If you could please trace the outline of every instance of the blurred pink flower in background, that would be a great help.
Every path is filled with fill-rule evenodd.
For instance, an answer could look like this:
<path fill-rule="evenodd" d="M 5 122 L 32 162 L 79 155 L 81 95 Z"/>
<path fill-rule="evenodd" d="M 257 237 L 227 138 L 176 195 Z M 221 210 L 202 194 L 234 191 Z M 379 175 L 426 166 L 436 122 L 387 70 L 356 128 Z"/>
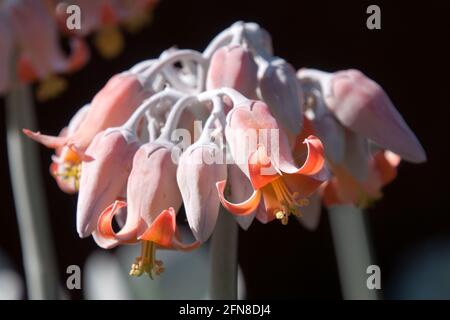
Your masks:
<path fill-rule="evenodd" d="M 151 16 L 157 1 L 151 0 L 128 1 L 124 0 L 101 0 L 97 1 L 77 0 L 72 1 L 34 0 L 9 0 L 0 3 L 0 94 L 4 94 L 13 87 L 15 82 L 11 75 L 14 70 L 8 66 L 15 57 L 17 79 L 22 83 L 30 83 L 39 82 L 36 93 L 37 99 L 44 101 L 55 97 L 67 88 L 67 81 L 58 74 L 69 74 L 77 71 L 86 65 L 90 57 L 90 52 L 85 37 L 95 31 L 94 43 L 102 55 L 106 58 L 113 58 L 118 56 L 124 48 L 124 39 L 119 29 L 122 24 L 134 33 L 140 30 L 151 21 Z M 67 20 L 70 15 L 66 10 L 71 5 L 76 5 L 80 7 L 81 21 L 81 30 L 68 30 L 67 25 Z M 67 35 L 71 53 L 65 54 L 61 44 L 60 30 Z"/>
<path fill-rule="evenodd" d="M 321 189 L 324 202 L 327 206 L 342 204 L 353 205 L 365 208 L 382 197 L 381 188 L 394 180 L 401 159 L 416 163 L 426 162 L 426 155 L 419 141 L 398 112 L 384 90 L 376 83 L 357 70 L 348 70 L 331 73 L 310 69 L 300 69 L 298 72 L 299 84 L 305 93 L 305 126 L 304 131 L 319 136 L 324 143 L 327 162 L 334 176 Z M 320 205 L 315 204 L 309 207 L 315 211 L 309 213 L 309 218 L 313 221 L 311 225 L 317 225 L 320 212 Z M 321 201 L 316 197 L 315 202 Z"/>

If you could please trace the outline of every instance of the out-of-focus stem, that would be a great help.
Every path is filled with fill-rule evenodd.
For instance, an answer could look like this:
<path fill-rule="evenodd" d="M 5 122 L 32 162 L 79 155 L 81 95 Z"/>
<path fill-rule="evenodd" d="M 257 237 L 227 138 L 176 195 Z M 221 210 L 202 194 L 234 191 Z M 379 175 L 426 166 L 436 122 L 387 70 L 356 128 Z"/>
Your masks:
<path fill-rule="evenodd" d="M 221 207 L 215 230 L 212 237 L 210 251 L 211 270 L 210 289 L 210 299 L 237 300 L 237 279 L 238 265 L 237 261 L 238 239 L 238 226 L 233 216 Z"/>
<path fill-rule="evenodd" d="M 58 291 L 56 271 L 54 260 L 54 255 L 50 233 L 45 200 L 43 192 L 44 187 L 40 171 L 38 150 L 36 145 L 22 134 L 22 128 L 36 129 L 36 123 L 31 90 L 28 85 L 16 85 L 8 94 L 6 98 L 6 113 L 7 143 L 10 172 L 21 242 L 23 260 L 29 299 L 57 299 Z"/>
<path fill-rule="evenodd" d="M 328 209 L 331 228 L 338 266 L 343 298 L 347 300 L 374 300 L 378 299 L 379 290 L 375 289 L 369 289 L 367 285 L 367 279 L 372 274 L 367 274 L 367 267 L 374 264 L 372 254 L 370 240 L 365 221 L 364 212 L 360 209 L 353 206 L 345 205 L 339 205 Z"/>

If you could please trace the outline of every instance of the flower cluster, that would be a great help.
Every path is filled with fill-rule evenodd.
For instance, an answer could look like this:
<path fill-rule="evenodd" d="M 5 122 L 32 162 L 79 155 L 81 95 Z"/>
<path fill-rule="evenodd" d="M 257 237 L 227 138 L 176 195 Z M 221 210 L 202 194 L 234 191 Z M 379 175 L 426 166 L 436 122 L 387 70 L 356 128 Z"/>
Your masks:
<path fill-rule="evenodd" d="M 156 0 L 138 0 L 134 1 L 124 0 L 74 0 L 70 1 L 48 0 L 7 0 L 0 3 L 0 94 L 7 92 L 14 84 L 16 79 L 12 79 L 11 75 L 16 71 L 18 80 L 23 83 L 41 82 L 37 89 L 37 99 L 44 100 L 54 97 L 67 87 L 65 79 L 57 75 L 75 72 L 84 66 L 89 59 L 90 53 L 84 37 L 95 32 L 94 42 L 100 53 L 107 58 L 113 58 L 120 53 L 124 45 L 123 37 L 119 30 L 120 25 L 124 26 L 131 32 L 137 31 L 149 21 Z M 67 26 L 67 21 L 70 17 L 68 8 L 75 4 L 79 10 L 81 24 L 78 29 L 70 30 Z M 60 33 L 67 34 L 70 46 L 70 53 L 66 54 L 60 43 Z M 10 70 L 10 66 L 14 59 L 15 70 Z"/>
<path fill-rule="evenodd" d="M 247 229 L 255 218 L 264 224 L 277 219 L 285 225 L 294 217 L 312 229 L 322 201 L 327 205 L 348 204 L 364 206 L 381 197 L 381 188 L 395 177 L 400 158 L 413 162 L 425 162 L 425 154 L 420 144 L 381 87 L 357 70 L 350 70 L 331 73 L 308 69 L 295 70 L 289 63 L 273 54 L 270 34 L 257 24 L 237 22 L 213 39 L 204 51 L 169 49 L 158 58 L 144 61 L 123 72 L 112 77 L 90 102 L 79 110 L 59 136 L 49 136 L 24 129 L 25 134 L 55 151 L 50 170 L 62 190 L 69 193 L 78 192 L 77 230 L 81 238 L 92 236 L 100 247 L 109 248 L 122 244 L 142 243 L 142 252 L 130 269 L 131 276 L 147 273 L 152 277 L 164 271 L 162 263 L 154 256 L 157 249 L 191 250 L 208 240 L 214 229 L 221 205 L 234 216 L 242 228 Z M 183 204 L 195 242 L 184 243 L 177 232 L 176 213 Z"/>

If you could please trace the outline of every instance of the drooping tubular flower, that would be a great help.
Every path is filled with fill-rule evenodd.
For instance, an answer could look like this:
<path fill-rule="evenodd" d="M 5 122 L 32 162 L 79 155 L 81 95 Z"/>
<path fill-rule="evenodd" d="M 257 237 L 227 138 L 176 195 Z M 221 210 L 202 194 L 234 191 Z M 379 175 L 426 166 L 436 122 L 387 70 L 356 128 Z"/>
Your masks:
<path fill-rule="evenodd" d="M 119 127 L 120 128 L 110 128 L 97 134 L 92 142 L 86 151 L 86 155 L 89 159 L 82 161 L 81 166 L 81 174 L 77 208 L 77 230 L 80 237 L 82 238 L 90 236 L 96 229 L 98 219 L 101 213 L 105 208 L 116 200 L 123 199 L 128 178 L 131 171 L 133 158 L 140 145 L 140 142 L 135 133 Z"/>
<path fill-rule="evenodd" d="M 313 193 L 327 178 L 327 172 L 324 164 L 323 147 L 319 139 L 313 136 L 308 137 L 304 142 L 305 146 L 303 158 L 298 161 L 302 165 L 298 167 L 296 161 L 293 159 L 286 135 L 271 114 L 267 105 L 263 102 L 255 101 L 248 105 L 236 107 L 227 115 L 226 136 L 234 159 L 250 180 L 254 191 L 250 198 L 243 202 L 235 204 L 228 201 L 225 194 L 226 181 L 217 182 L 217 187 L 222 205 L 232 213 L 238 215 L 247 215 L 257 210 L 262 200 L 264 207 L 257 214 L 257 218 L 264 223 L 269 222 L 276 218 L 286 225 L 290 215 L 301 216 L 300 208 L 308 204 L 305 198 Z M 252 137 L 256 137 L 257 141 L 251 141 Z"/>
<path fill-rule="evenodd" d="M 99 245 L 108 248 L 122 244 L 142 242 L 142 255 L 137 258 L 130 271 L 130 275 L 139 276 L 146 272 L 152 277 L 162 272 L 162 262 L 155 260 L 155 251 L 157 247 L 185 250 L 195 249 L 200 243 L 182 244 L 176 233 L 176 225 L 175 216 L 182 203 L 181 196 L 176 183 L 176 175 L 177 165 L 172 159 L 172 150 L 175 146 L 169 139 L 171 133 L 180 119 L 180 114 L 184 108 L 184 104 L 192 99 L 188 97 L 178 101 L 169 113 L 167 122 L 158 138 L 154 139 L 153 135 L 132 154 L 132 163 L 131 172 L 124 174 L 122 182 L 126 181 L 126 202 L 112 199 L 109 206 L 105 205 L 106 198 L 103 194 L 112 192 L 113 188 L 107 187 L 106 192 L 102 192 L 96 195 L 101 197 L 102 204 L 95 203 L 95 196 L 83 202 L 88 205 L 94 202 L 95 206 L 94 215 L 102 206 L 106 208 L 96 221 L 92 216 L 84 214 L 79 217 L 85 218 L 89 225 L 97 223 L 96 240 Z M 161 97 L 172 94 L 170 90 L 156 95 L 143 104 L 123 127 L 135 134 L 139 121 L 148 108 L 157 107 L 162 101 Z M 113 229 L 112 224 L 114 218 L 125 205 L 127 209 L 126 220 L 120 231 L 116 233 Z M 104 183 L 107 177 L 99 177 L 98 182 Z M 99 176 L 98 171 L 93 170 L 92 174 Z M 116 195 L 120 190 L 119 186 L 116 190 Z M 114 156 L 109 161 L 114 162 Z M 105 185 L 111 185 L 116 182 L 112 182 Z M 81 183 L 80 194 L 83 187 Z"/>
<path fill-rule="evenodd" d="M 206 87 L 208 90 L 217 89 L 225 87 L 232 88 L 250 99 L 256 99 L 257 83 L 258 85 L 257 77 L 258 67 L 254 60 L 253 54 L 247 49 L 242 44 L 232 43 L 219 49 L 212 54 L 210 65 L 207 76 Z M 228 197 L 232 202 L 240 202 L 245 200 L 247 196 L 251 195 L 253 189 L 248 179 L 245 175 L 233 162 L 223 169 L 216 163 L 213 165 L 208 166 L 203 163 L 200 165 L 195 164 L 200 176 L 204 175 L 209 177 L 209 179 L 217 179 L 214 183 L 226 179 L 230 187 Z M 197 207 L 192 209 L 192 215 L 199 217 L 189 220 L 188 214 L 188 221 L 193 221 L 190 225 L 194 233 L 198 235 L 197 239 L 202 239 L 202 241 L 206 241 L 212 233 L 217 217 L 220 201 L 215 195 L 211 195 L 208 199 L 209 206 L 199 208 Z M 203 157 L 212 158 L 218 151 L 217 147 L 213 144 L 206 144 L 205 146 L 201 145 L 202 153 Z M 236 216 L 236 220 L 244 230 L 248 229 L 256 213 L 245 216 Z M 189 200 L 184 199 L 185 203 L 197 202 L 202 203 L 205 201 L 201 198 L 204 193 L 194 191 L 189 193 Z M 191 170 L 186 169 L 185 189 L 188 190 L 193 186 L 192 181 L 188 176 Z M 226 95 L 224 100 L 225 106 L 224 113 L 227 114 L 233 105 Z M 199 176 L 199 181 L 195 181 L 199 189 L 204 188 L 210 188 Z M 195 162 L 195 159 L 200 156 L 200 151 L 196 150 L 197 154 L 189 150 L 192 154 L 187 162 Z M 218 179 L 223 171 L 227 174 L 221 179 Z M 235 25 L 231 28 L 242 28 L 242 25 Z M 183 187 L 179 180 L 180 188 L 183 194 Z M 188 157 L 187 151 L 183 158 L 184 159 Z M 208 170 L 215 174 L 209 175 Z M 190 213 L 191 211 L 187 209 L 186 213 Z M 217 165 L 220 168 L 212 168 Z M 208 222 L 203 222 L 206 218 Z M 182 166 L 183 160 L 179 165 Z M 180 167 L 179 172 L 183 171 Z"/>
<path fill-rule="evenodd" d="M 80 162 L 81 161 L 78 155 L 69 146 L 65 145 L 55 149 L 55 153 L 52 157 L 52 162 L 50 166 L 50 172 L 56 181 L 61 190 L 67 193 L 72 194 L 77 192 L 79 187 L 79 181 L 81 173 Z M 72 135 L 79 127 L 88 113 L 89 105 L 85 105 L 77 111 L 70 121 L 67 127 L 65 127 L 60 131 L 59 137 L 66 137 Z"/>
<path fill-rule="evenodd" d="M 177 181 L 181 194 L 188 222 L 194 236 L 199 242 L 203 243 L 207 241 L 213 232 L 218 216 L 220 205 L 220 200 L 214 186 L 218 181 L 226 180 L 227 176 L 227 166 L 223 158 L 222 145 L 223 141 L 214 136 L 213 131 L 218 128 L 222 131 L 220 118 L 224 117 L 224 105 L 223 98 L 219 96 L 215 96 L 212 100 L 213 104 L 213 110 L 211 114 L 208 118 L 201 134 L 198 140 L 187 148 L 180 157 L 177 172 Z"/>
<path fill-rule="evenodd" d="M 269 106 L 272 113 L 283 128 L 289 138 L 293 137 L 301 132 L 302 124 L 302 93 L 298 87 L 295 74 L 295 70 L 291 65 L 281 58 L 272 58 L 268 61 L 264 61 L 260 63 L 258 92 L 261 99 Z"/>
<path fill-rule="evenodd" d="M 72 134 L 62 137 L 58 137 L 45 135 L 25 129 L 23 130 L 26 135 L 49 148 L 59 148 L 64 146 L 68 146 L 77 153 L 80 158 L 84 158 L 84 152 L 87 148 L 96 134 L 110 127 L 117 127 L 123 124 L 131 115 L 142 102 L 152 94 L 151 90 L 144 88 L 137 75 L 127 72 L 123 72 L 112 77 L 107 83 L 96 95 L 90 104 L 89 111 L 80 125 Z"/>
<path fill-rule="evenodd" d="M 164 248 L 180 250 L 193 250 L 200 244 L 196 242 L 187 245 L 180 242 L 177 237 L 176 230 L 176 213 L 181 206 L 182 201 L 176 182 L 176 164 L 172 163 L 171 146 L 157 141 L 142 145 L 135 154 L 133 161 L 133 166 L 128 180 L 127 193 L 127 202 L 116 202 L 108 207 L 101 215 L 98 222 L 98 232 L 101 237 L 122 244 L 141 242 L 142 246 L 142 255 L 137 258 L 130 271 L 130 275 L 139 276 L 146 272 L 151 277 L 162 272 L 162 262 L 155 260 L 155 249 Z M 112 227 L 112 220 L 119 207 L 127 205 L 127 218 L 124 226 L 117 234 Z"/>
<path fill-rule="evenodd" d="M 115 201 L 124 200 L 127 193 L 128 178 L 131 172 L 133 160 L 137 151 L 142 144 L 141 139 L 145 139 L 145 135 L 141 135 L 142 127 L 141 115 L 146 108 L 159 100 L 158 94 L 141 105 L 141 107 L 133 117 L 120 127 L 110 128 L 97 134 L 85 152 L 85 156 L 81 164 L 81 174 L 77 211 L 77 230 L 81 238 L 91 235 L 100 247 L 109 248 L 117 245 L 118 241 L 103 236 L 96 229 L 99 217 L 103 210 Z M 124 215 L 128 216 L 127 210 L 118 208 L 118 212 L 113 212 L 119 220 L 124 220 Z"/>
<path fill-rule="evenodd" d="M 356 70 L 339 71 L 333 74 L 311 69 L 301 69 L 298 73 L 299 83 L 306 96 L 305 103 L 306 113 L 305 130 L 311 134 L 317 134 L 324 142 L 327 161 L 334 176 L 324 189 L 324 200 L 327 205 L 338 204 L 352 204 L 364 207 L 381 197 L 381 187 L 393 180 L 396 174 L 396 168 L 402 158 L 408 161 L 418 163 L 426 160 L 425 152 L 414 134 L 409 128 L 383 89 L 375 82 Z M 377 149 L 373 153 L 370 149 Z"/>
<path fill-rule="evenodd" d="M 316 70 L 300 69 L 298 74 L 302 87 L 310 92 L 312 98 L 312 106 L 307 106 L 310 111 L 306 113 L 307 117 L 312 118 L 313 126 L 331 113 L 334 117 L 335 123 L 328 121 L 327 127 L 336 126 L 336 123 L 372 141 L 379 146 L 396 153 L 409 162 L 420 163 L 426 161 L 426 155 L 420 143 L 397 110 L 383 89 L 375 82 L 357 70 L 340 71 L 332 74 Z M 343 136 L 342 131 L 337 137 L 342 140 Z M 342 148 L 342 143 L 338 143 L 338 147 Z"/>
<path fill-rule="evenodd" d="M 9 0 L 1 3 L 0 8 L 0 66 L 6 63 L 10 63 L 10 56 L 15 46 L 19 54 L 16 67 L 19 80 L 25 83 L 40 81 L 36 94 L 38 99 L 45 100 L 54 97 L 66 88 L 67 82 L 58 74 L 71 73 L 77 71 L 87 63 L 90 53 L 86 43 L 83 38 L 95 31 L 94 43 L 105 58 L 114 58 L 121 52 L 124 46 L 123 36 L 119 29 L 122 23 L 130 32 L 138 31 L 149 22 L 157 0 L 94 0 L 52 1 L 42 0 Z M 0 73 L 0 94 L 4 92 L 11 87 L 10 67 L 2 67 Z M 58 27 L 68 35 L 71 51 L 69 55 L 65 54 L 59 43 Z M 72 28 L 68 22 L 73 20 L 73 11 L 67 9 L 72 5 L 80 7 L 81 21 L 80 28 Z"/>
<path fill-rule="evenodd" d="M 379 200 L 382 196 L 381 189 L 395 179 L 397 175 L 397 167 L 401 159 L 399 156 L 392 152 L 384 150 L 379 150 L 374 155 L 369 158 L 368 165 L 368 175 L 365 181 L 361 182 L 351 176 L 351 174 L 341 166 L 332 167 L 333 172 L 333 176 L 330 180 L 324 187 L 322 191 L 323 202 L 328 207 L 341 204 L 351 205 L 355 205 L 363 208 L 368 206 L 374 201 Z"/>
<path fill-rule="evenodd" d="M 267 32 L 254 23 L 245 23 L 238 21 L 217 36 L 205 50 L 204 56 L 211 56 L 211 65 L 208 73 L 207 88 L 230 87 L 237 90 L 248 98 L 255 99 L 255 92 L 258 99 L 265 102 L 269 106 L 272 113 L 286 133 L 290 141 L 294 139 L 296 135 L 300 133 L 302 125 L 302 92 L 297 85 L 295 70 L 290 64 L 280 57 L 273 56 L 271 38 Z"/>
<path fill-rule="evenodd" d="M 256 98 L 257 74 L 257 66 L 253 59 L 251 52 L 239 45 L 229 45 L 219 49 L 213 54 L 208 71 L 206 86 L 207 90 L 216 89 L 224 87 L 229 87 L 235 89 L 248 98 L 252 99 Z"/>
<path fill-rule="evenodd" d="M 19 79 L 26 83 L 40 80 L 41 82 L 37 90 L 37 97 L 42 100 L 54 97 L 66 88 L 66 83 L 64 79 L 57 76 L 58 73 L 70 73 L 76 71 L 85 65 L 89 57 L 89 50 L 84 40 L 78 37 L 71 37 L 70 41 L 71 49 L 70 55 L 66 56 L 59 44 L 59 38 L 57 26 L 52 16 L 51 9 L 43 1 L 27 0 L 14 0 L 6 3 L 5 9 L 11 21 L 11 25 L 17 40 L 20 52 L 18 60 L 17 69 Z"/>
<path fill-rule="evenodd" d="M 214 160 L 219 150 L 218 146 L 211 142 L 209 143 L 197 143 L 192 145 L 181 155 L 177 173 L 177 180 L 183 200 L 185 210 L 188 222 L 196 239 L 202 243 L 207 241 L 213 232 L 218 216 L 220 204 L 220 200 L 216 190 L 212 187 L 218 182 L 227 178 L 227 167 L 225 163 L 219 162 Z"/>

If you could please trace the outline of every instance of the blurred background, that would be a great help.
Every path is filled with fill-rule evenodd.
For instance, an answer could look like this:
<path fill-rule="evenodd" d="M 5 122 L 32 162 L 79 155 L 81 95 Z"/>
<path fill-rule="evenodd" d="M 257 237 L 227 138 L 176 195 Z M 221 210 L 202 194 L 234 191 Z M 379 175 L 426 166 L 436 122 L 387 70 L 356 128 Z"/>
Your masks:
<path fill-rule="evenodd" d="M 428 163 L 420 165 L 401 163 L 398 178 L 384 189 L 384 198 L 367 211 L 377 264 L 381 267 L 384 297 L 388 299 L 437 298 L 450 299 L 450 205 L 446 201 L 450 199 L 449 148 L 449 74 L 450 4 L 443 1 L 430 1 L 420 5 L 405 1 L 377 2 L 381 9 L 381 30 L 367 30 L 366 25 L 368 2 L 303 1 L 278 1 L 264 4 L 260 1 L 178 1 L 162 0 L 155 9 L 153 22 L 138 34 L 125 34 L 126 48 L 120 56 L 112 60 L 101 59 L 93 49 L 90 63 L 80 71 L 68 77 L 69 88 L 60 96 L 44 103 L 36 102 L 39 130 L 49 134 L 57 134 L 79 107 L 89 101 L 111 76 L 142 60 L 158 56 L 160 52 L 172 46 L 202 50 L 216 34 L 237 20 L 256 21 L 272 35 L 275 54 L 289 61 L 295 68 L 310 67 L 330 71 L 352 68 L 358 69 L 382 85 L 423 145 L 428 155 Z M 246 289 L 241 298 L 272 298 L 341 299 L 336 263 L 327 215 L 323 212 L 318 231 L 308 232 L 294 220 L 286 226 L 276 223 L 263 225 L 255 221 L 248 231 L 239 233 L 239 261 Z M 48 172 L 52 150 L 40 147 L 41 169 L 45 179 L 45 187 L 61 286 L 65 287 L 67 266 L 75 264 L 83 267 L 84 280 L 107 284 L 109 275 L 122 274 L 126 282 L 128 264 L 134 255 L 129 247 L 108 251 L 100 251 L 91 238 L 79 240 L 75 227 L 76 197 L 62 193 Z M 10 276 L 0 273 L 0 279 L 5 276 L 12 289 L 23 277 L 22 259 L 6 151 L 4 99 L 0 97 L 0 192 L 1 196 L 0 233 L 1 266 L 7 264 L 19 274 Z M 194 254 L 186 264 L 174 256 L 173 271 L 180 279 L 191 277 L 192 298 L 201 298 L 204 293 L 200 283 L 202 274 L 190 276 L 189 269 L 208 270 L 205 250 Z M 84 299 L 95 290 L 84 285 L 82 290 L 66 291 L 66 298 Z M 164 286 L 142 277 L 135 286 Z M 166 287 L 178 280 L 163 274 Z M 161 291 L 153 297 L 169 298 L 175 297 Z M 123 267 L 119 258 L 128 255 Z M 118 280 L 117 286 L 126 285 Z"/>

